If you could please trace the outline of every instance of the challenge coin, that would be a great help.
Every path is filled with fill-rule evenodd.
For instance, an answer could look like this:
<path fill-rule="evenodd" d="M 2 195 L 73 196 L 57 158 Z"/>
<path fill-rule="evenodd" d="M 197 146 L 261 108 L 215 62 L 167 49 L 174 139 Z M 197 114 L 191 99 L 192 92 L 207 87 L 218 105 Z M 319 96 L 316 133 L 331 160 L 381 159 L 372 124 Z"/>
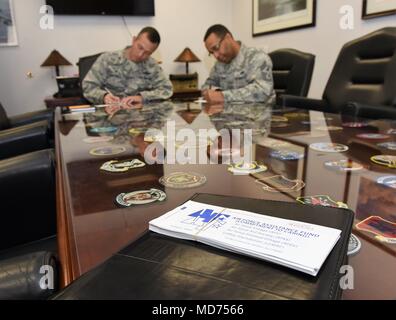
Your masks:
<path fill-rule="evenodd" d="M 278 176 L 274 176 L 255 180 L 256 183 L 261 184 L 264 191 L 275 192 L 296 192 L 301 190 L 305 187 L 305 183 L 301 180 L 295 179 L 297 180 L 292 180 L 285 177 L 281 175 L 276 175 Z"/>
<path fill-rule="evenodd" d="M 354 128 L 360 128 L 369 126 L 369 124 L 364 122 L 346 122 L 342 124 L 343 127 Z"/>
<path fill-rule="evenodd" d="M 363 139 L 376 140 L 380 140 L 387 139 L 391 136 L 388 135 L 375 133 L 364 133 L 356 135 L 356 137 Z"/>
<path fill-rule="evenodd" d="M 114 139 L 114 137 L 110 136 L 98 136 L 100 137 L 94 136 L 96 137 L 88 137 L 84 139 L 83 138 L 83 142 L 91 144 L 98 143 L 108 142 Z"/>
<path fill-rule="evenodd" d="M 255 162 L 247 163 L 243 163 L 233 164 L 228 167 L 228 171 L 229 171 L 234 174 L 239 175 L 247 175 L 262 172 L 267 171 L 268 167 L 264 165 L 258 164 L 254 161 Z"/>
<path fill-rule="evenodd" d="M 320 126 L 313 129 L 315 129 L 321 131 L 340 131 L 344 129 L 342 127 L 334 126 Z"/>
<path fill-rule="evenodd" d="M 356 254 L 360 251 L 361 247 L 361 241 L 353 234 L 351 234 L 349 239 L 348 246 L 348 250 L 347 254 L 348 256 L 352 256 Z"/>
<path fill-rule="evenodd" d="M 106 146 L 104 147 L 100 147 L 90 150 L 90 154 L 96 156 L 104 156 L 115 155 L 120 154 L 126 151 L 126 148 L 121 146 Z"/>
<path fill-rule="evenodd" d="M 170 188 L 180 189 L 189 188 L 199 187 L 205 183 L 207 179 L 204 175 L 192 172 L 175 172 L 168 175 L 164 176 L 159 179 L 159 182 L 163 185 Z"/>
<path fill-rule="evenodd" d="M 145 166 L 146 164 L 143 162 L 137 159 L 132 159 L 134 160 L 127 160 L 119 161 L 115 160 L 109 161 L 103 164 L 100 169 L 105 171 L 112 172 L 125 172 L 131 169 L 140 168 Z"/>
<path fill-rule="evenodd" d="M 370 158 L 371 161 L 377 164 L 391 168 L 396 168 L 396 156 L 390 155 L 377 155 Z"/>
<path fill-rule="evenodd" d="M 310 145 L 310 148 L 317 151 L 326 152 L 336 153 L 343 152 L 347 151 L 349 149 L 348 146 L 342 144 L 334 143 L 320 142 L 322 143 L 314 143 Z"/>
<path fill-rule="evenodd" d="M 377 144 L 377 146 L 390 150 L 396 150 L 396 142 L 384 142 L 386 143 L 381 143 Z"/>
<path fill-rule="evenodd" d="M 343 208 L 348 209 L 348 205 L 342 202 L 338 202 L 333 200 L 327 195 L 316 195 L 314 196 L 300 197 L 296 199 L 298 203 L 299 202 L 303 204 L 309 205 L 330 207 L 339 208 Z"/>
<path fill-rule="evenodd" d="M 92 128 L 91 127 L 90 132 L 95 133 L 112 133 L 117 131 L 119 129 L 116 127 L 94 127 L 96 128 Z"/>
<path fill-rule="evenodd" d="M 151 203 L 156 202 L 161 202 L 166 199 L 166 195 L 163 191 L 153 188 L 149 190 L 143 190 L 126 193 L 122 193 L 116 197 L 116 202 L 121 206 L 125 207 L 129 207 L 135 205 L 142 205 Z"/>
<path fill-rule="evenodd" d="M 377 183 L 380 184 L 384 185 L 391 188 L 396 189 L 396 176 L 382 176 L 384 177 L 380 177 L 377 179 Z"/>
<path fill-rule="evenodd" d="M 358 171 L 363 169 L 363 166 L 360 164 L 356 162 L 350 160 L 342 159 L 343 160 L 332 161 L 328 161 L 324 163 L 324 164 L 327 168 L 345 172 L 352 171 Z"/>
<path fill-rule="evenodd" d="M 296 160 L 304 158 L 304 154 L 293 151 L 283 150 L 275 150 L 277 151 L 272 151 L 270 154 L 271 157 L 282 160 Z"/>

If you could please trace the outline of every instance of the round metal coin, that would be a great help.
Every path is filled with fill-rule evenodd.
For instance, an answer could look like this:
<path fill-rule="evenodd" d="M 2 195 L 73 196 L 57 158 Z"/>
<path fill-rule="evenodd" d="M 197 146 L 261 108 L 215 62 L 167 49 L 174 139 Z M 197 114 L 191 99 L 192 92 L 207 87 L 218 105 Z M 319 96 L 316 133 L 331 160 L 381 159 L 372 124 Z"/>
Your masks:
<path fill-rule="evenodd" d="M 91 144 L 97 143 L 108 142 L 114 139 L 114 137 L 110 136 L 100 136 L 98 137 L 88 137 L 84 139 L 83 138 L 83 142 Z"/>
<path fill-rule="evenodd" d="M 382 148 L 385 148 L 389 150 L 396 150 L 396 142 L 387 142 L 383 143 L 380 143 L 376 145 L 380 147 Z"/>
<path fill-rule="evenodd" d="M 342 127 L 334 126 L 320 126 L 313 129 L 315 129 L 321 131 L 339 131 L 344 129 Z"/>
<path fill-rule="evenodd" d="M 94 127 L 96 128 L 92 128 L 91 127 L 90 132 L 95 133 L 112 133 L 118 130 L 118 128 L 116 127 Z"/>
<path fill-rule="evenodd" d="M 364 122 L 347 122 L 342 124 L 343 127 L 354 128 L 360 128 L 369 126 L 369 124 Z"/>
<path fill-rule="evenodd" d="M 104 156 L 115 155 L 120 154 L 126 151 L 126 148 L 121 146 L 106 146 L 104 147 L 100 147 L 90 150 L 90 154 L 96 156 Z"/>
<path fill-rule="evenodd" d="M 129 207 L 133 205 L 142 205 L 152 203 L 158 201 L 160 202 L 166 200 L 166 195 L 163 191 L 153 188 L 149 190 L 144 190 L 136 191 L 128 193 L 122 193 L 116 197 L 116 202 L 120 205 L 124 207 Z"/>
<path fill-rule="evenodd" d="M 196 173 L 192 172 L 175 172 L 165 176 L 161 177 L 159 180 L 160 183 L 166 187 L 179 189 L 190 188 L 198 187 L 202 185 L 207 181 L 206 177 L 201 174 Z"/>
<path fill-rule="evenodd" d="M 327 168 L 345 172 L 350 171 L 358 171 L 364 168 L 363 167 L 361 164 L 350 160 L 342 159 L 343 160 L 332 161 L 328 161 L 323 164 L 327 167 Z"/>
<path fill-rule="evenodd" d="M 120 160 L 122 161 L 115 160 L 109 161 L 103 164 L 100 169 L 109 172 L 125 172 L 132 169 L 140 168 L 146 166 L 146 164 L 138 159 L 135 159 L 131 160 Z"/>
<path fill-rule="evenodd" d="M 228 171 L 236 175 L 245 175 L 257 173 L 262 172 L 264 172 L 268 170 L 267 166 L 258 163 L 254 161 L 250 163 L 243 163 L 233 164 L 228 167 Z"/>
<path fill-rule="evenodd" d="M 348 256 L 352 256 L 356 254 L 360 251 L 361 247 L 361 241 L 353 234 L 351 234 L 349 240 L 348 246 L 348 250 L 347 254 Z"/>
<path fill-rule="evenodd" d="M 271 157 L 282 160 L 296 160 L 304 158 L 304 154 L 299 153 L 294 151 L 282 150 L 275 150 L 277 151 L 272 151 L 270 154 Z"/>
<path fill-rule="evenodd" d="M 315 143 L 310 145 L 310 148 L 317 151 L 326 152 L 336 153 L 343 152 L 347 151 L 349 149 L 348 146 L 342 144 L 332 143 L 322 142 L 320 143 Z"/>
<path fill-rule="evenodd" d="M 388 139 L 390 137 L 389 135 L 374 133 L 364 133 L 356 135 L 356 137 L 363 139 L 378 140 Z"/>
<path fill-rule="evenodd" d="M 380 177 L 377 179 L 377 183 L 387 186 L 391 188 L 396 189 L 396 176 L 382 176 L 384 177 Z"/>
<path fill-rule="evenodd" d="M 396 168 L 396 156 L 390 155 L 378 155 L 371 157 L 370 160 L 375 163 L 381 165 L 386 166 L 390 168 Z"/>

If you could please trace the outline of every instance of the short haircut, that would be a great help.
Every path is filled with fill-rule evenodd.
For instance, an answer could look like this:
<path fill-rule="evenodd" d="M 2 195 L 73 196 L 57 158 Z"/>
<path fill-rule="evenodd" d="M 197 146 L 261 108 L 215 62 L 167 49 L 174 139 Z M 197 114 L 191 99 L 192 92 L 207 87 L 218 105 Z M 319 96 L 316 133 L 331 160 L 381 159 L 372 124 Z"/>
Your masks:
<path fill-rule="evenodd" d="M 155 28 L 151 27 L 145 27 L 139 32 L 138 37 L 143 34 L 147 34 L 147 36 L 150 42 L 154 43 L 159 45 L 161 40 L 160 36 L 158 32 Z"/>
<path fill-rule="evenodd" d="M 219 24 L 215 24 L 210 27 L 209 28 L 206 32 L 205 36 L 204 37 L 204 41 L 206 41 L 209 36 L 213 33 L 217 35 L 220 39 L 221 38 L 225 37 L 228 32 L 232 37 L 232 33 L 223 25 Z"/>

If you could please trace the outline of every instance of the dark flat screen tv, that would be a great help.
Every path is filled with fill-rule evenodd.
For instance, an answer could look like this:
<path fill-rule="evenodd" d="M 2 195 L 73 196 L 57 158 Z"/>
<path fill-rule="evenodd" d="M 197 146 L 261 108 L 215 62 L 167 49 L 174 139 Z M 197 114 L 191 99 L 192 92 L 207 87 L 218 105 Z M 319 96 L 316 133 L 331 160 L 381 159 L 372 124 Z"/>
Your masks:
<path fill-rule="evenodd" d="M 52 7 L 55 15 L 110 15 L 133 16 L 154 16 L 155 13 L 154 0 L 46 0 L 46 4 Z"/>

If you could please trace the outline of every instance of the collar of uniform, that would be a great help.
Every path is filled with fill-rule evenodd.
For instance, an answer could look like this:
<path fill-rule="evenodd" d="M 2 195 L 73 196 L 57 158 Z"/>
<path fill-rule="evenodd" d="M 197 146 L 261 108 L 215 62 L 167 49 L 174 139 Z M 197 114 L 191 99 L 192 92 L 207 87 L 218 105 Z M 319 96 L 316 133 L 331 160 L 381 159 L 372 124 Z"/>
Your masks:
<path fill-rule="evenodd" d="M 236 68 L 243 64 L 244 59 L 246 50 L 246 46 L 240 42 L 240 48 L 239 52 L 235 58 L 231 61 L 230 66 L 232 68 Z"/>

